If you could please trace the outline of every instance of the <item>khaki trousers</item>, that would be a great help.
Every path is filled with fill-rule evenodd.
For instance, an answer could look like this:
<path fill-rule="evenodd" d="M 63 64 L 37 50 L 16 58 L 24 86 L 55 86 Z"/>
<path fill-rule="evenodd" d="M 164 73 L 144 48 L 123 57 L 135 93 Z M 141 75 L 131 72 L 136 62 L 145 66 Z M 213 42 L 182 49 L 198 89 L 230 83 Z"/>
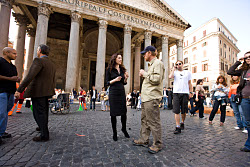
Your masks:
<path fill-rule="evenodd" d="M 151 132 L 152 132 L 153 138 L 153 146 L 155 146 L 161 149 L 162 147 L 162 133 L 160 115 L 159 104 L 160 100 L 157 99 L 146 102 L 143 102 L 142 105 L 141 121 L 140 138 L 139 140 L 143 142 L 144 143 L 149 142 L 149 137 Z"/>

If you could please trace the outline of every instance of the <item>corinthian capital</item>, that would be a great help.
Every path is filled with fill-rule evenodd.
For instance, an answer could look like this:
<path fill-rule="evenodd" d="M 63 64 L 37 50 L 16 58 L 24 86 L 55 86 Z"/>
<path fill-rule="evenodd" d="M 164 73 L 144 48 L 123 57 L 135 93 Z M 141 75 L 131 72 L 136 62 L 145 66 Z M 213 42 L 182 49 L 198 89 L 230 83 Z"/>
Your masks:
<path fill-rule="evenodd" d="M 28 26 L 26 25 L 30 24 L 30 20 L 28 19 L 29 18 L 24 15 L 16 13 L 12 13 L 12 14 L 15 19 L 15 23 L 16 21 L 17 25 L 21 25 Z"/>
<path fill-rule="evenodd" d="M 165 35 L 163 36 L 162 37 L 162 44 L 168 44 L 168 41 L 169 37 Z"/>
<path fill-rule="evenodd" d="M 44 15 L 48 17 L 49 17 L 52 12 L 52 10 L 50 6 L 50 5 L 42 3 L 42 4 L 38 6 L 38 15 Z"/>
<path fill-rule="evenodd" d="M 106 20 L 99 20 L 98 25 L 99 23 L 99 29 L 107 29 L 108 23 Z"/>
<path fill-rule="evenodd" d="M 29 37 L 35 37 L 36 31 L 34 28 L 28 28 L 27 31 Z"/>
<path fill-rule="evenodd" d="M 71 22 L 75 22 L 80 23 L 81 17 L 81 15 L 80 14 L 76 12 L 72 12 L 71 15 Z"/>
<path fill-rule="evenodd" d="M 144 33 L 145 37 L 145 41 L 147 38 L 148 40 L 152 40 L 152 32 L 150 31 L 145 31 L 145 35 Z"/>
<path fill-rule="evenodd" d="M 176 41 L 177 48 L 178 47 L 183 47 L 183 40 L 180 39 Z"/>
<path fill-rule="evenodd" d="M 131 34 L 132 30 L 132 27 L 131 26 L 126 24 L 124 27 L 124 33 L 127 34 Z"/>
<path fill-rule="evenodd" d="M 14 0 L 0 0 L 1 5 L 7 6 L 7 7 L 11 8 L 13 3 L 14 3 Z"/>
<path fill-rule="evenodd" d="M 135 47 L 140 47 L 142 42 L 140 39 L 137 39 L 135 42 Z"/>

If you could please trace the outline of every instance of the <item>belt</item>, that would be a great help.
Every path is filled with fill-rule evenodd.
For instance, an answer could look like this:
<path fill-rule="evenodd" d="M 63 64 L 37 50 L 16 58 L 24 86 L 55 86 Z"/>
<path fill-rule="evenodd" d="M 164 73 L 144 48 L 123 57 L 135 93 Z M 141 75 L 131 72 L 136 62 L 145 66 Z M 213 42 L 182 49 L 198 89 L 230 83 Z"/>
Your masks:
<path fill-rule="evenodd" d="M 246 99 L 250 99 L 250 96 L 243 96 L 242 98 Z"/>

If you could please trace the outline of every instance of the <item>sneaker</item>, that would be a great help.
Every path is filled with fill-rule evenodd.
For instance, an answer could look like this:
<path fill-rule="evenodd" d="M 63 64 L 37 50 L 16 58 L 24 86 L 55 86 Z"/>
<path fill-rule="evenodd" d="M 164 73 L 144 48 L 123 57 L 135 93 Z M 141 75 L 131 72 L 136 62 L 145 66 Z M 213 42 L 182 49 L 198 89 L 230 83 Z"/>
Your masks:
<path fill-rule="evenodd" d="M 2 138 L 11 138 L 11 134 L 5 132 L 2 136 Z"/>
<path fill-rule="evenodd" d="M 244 128 L 241 128 L 237 126 L 238 127 L 234 127 L 235 130 L 244 130 Z"/>
<path fill-rule="evenodd" d="M 248 130 L 246 129 L 241 132 L 248 134 Z"/>
<path fill-rule="evenodd" d="M 247 149 L 245 146 L 244 148 L 240 148 L 241 151 L 246 152 L 250 152 L 250 149 Z"/>
<path fill-rule="evenodd" d="M 174 134 L 180 134 L 181 132 L 181 128 L 177 127 L 176 128 L 174 132 Z"/>
<path fill-rule="evenodd" d="M 180 123 L 180 126 L 181 130 L 184 130 L 184 123 Z"/>
<path fill-rule="evenodd" d="M 201 119 L 206 119 L 206 117 L 201 117 L 203 118 L 198 118 Z"/>

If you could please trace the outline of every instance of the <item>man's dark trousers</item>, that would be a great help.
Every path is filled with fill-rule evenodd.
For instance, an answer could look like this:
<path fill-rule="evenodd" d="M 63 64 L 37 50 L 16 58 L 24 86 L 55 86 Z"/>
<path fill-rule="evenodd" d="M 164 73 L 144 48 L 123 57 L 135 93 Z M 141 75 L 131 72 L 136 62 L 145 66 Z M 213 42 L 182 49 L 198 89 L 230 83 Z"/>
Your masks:
<path fill-rule="evenodd" d="M 41 139 L 49 139 L 48 121 L 48 115 L 49 109 L 48 98 L 50 97 L 40 97 L 36 98 L 32 98 L 33 111 L 33 115 L 35 120 L 39 127 L 41 131 Z"/>

